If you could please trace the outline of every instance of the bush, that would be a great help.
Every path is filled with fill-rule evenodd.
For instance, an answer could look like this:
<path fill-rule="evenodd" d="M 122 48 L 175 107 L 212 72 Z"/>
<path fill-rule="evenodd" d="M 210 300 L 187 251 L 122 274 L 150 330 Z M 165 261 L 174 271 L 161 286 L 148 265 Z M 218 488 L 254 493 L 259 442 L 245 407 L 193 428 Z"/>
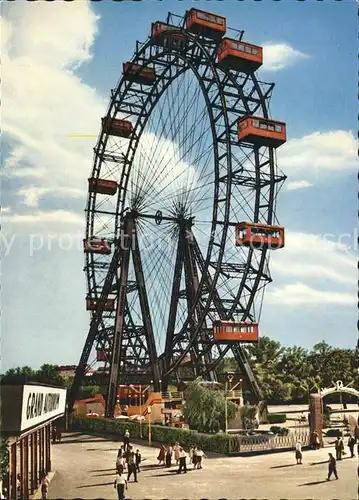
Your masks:
<path fill-rule="evenodd" d="M 268 421 L 270 424 L 273 423 L 282 423 L 286 422 L 286 414 L 281 414 L 277 413 L 279 414 L 268 414 Z"/>
<path fill-rule="evenodd" d="M 271 432 L 273 432 L 273 434 L 280 436 L 287 436 L 289 433 L 289 429 L 284 427 L 275 426 L 271 426 L 270 429 Z"/>
<path fill-rule="evenodd" d="M 334 429 L 329 429 L 327 430 L 325 435 L 328 437 L 336 437 L 341 436 L 341 432 L 340 429 L 336 428 L 332 428 Z"/>
<path fill-rule="evenodd" d="M 229 453 L 229 444 L 232 438 L 231 436 L 224 434 L 216 434 L 210 435 L 188 430 L 157 425 L 151 425 L 151 433 L 152 441 L 165 444 L 177 442 L 186 447 L 192 444 L 201 446 L 202 450 L 225 454 Z M 103 418 L 80 418 L 74 417 L 72 421 L 72 430 L 103 433 L 112 435 L 122 439 L 126 429 L 128 429 L 132 438 L 140 439 L 140 427 L 139 423 L 131 422 L 126 422 Z M 148 424 L 142 424 L 142 436 L 144 440 L 148 440 Z"/>

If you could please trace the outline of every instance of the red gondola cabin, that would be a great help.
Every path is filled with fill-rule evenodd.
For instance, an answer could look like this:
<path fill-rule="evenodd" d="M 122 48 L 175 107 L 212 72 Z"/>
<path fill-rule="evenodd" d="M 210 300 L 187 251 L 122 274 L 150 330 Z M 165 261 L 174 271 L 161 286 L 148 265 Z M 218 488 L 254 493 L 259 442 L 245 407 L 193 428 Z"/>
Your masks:
<path fill-rule="evenodd" d="M 236 227 L 236 246 L 241 246 L 259 248 L 279 249 L 284 247 L 284 227 L 280 226 L 261 224 L 257 223 L 239 222 Z"/>
<path fill-rule="evenodd" d="M 180 28 L 176 26 L 170 25 L 160 22 L 155 22 L 157 23 L 152 23 L 151 34 L 151 38 L 155 43 L 157 45 L 164 47 L 168 47 L 169 38 L 171 41 L 173 49 L 174 48 L 180 49 L 183 45 L 185 40 L 183 35 L 179 32 Z M 178 33 L 172 34 L 173 31 L 177 31 Z"/>
<path fill-rule="evenodd" d="M 219 343 L 242 342 L 258 342 L 258 324 L 256 323 L 243 322 L 225 321 L 215 321 L 213 324 L 213 337 L 214 341 Z"/>
<path fill-rule="evenodd" d="M 89 187 L 89 192 L 93 192 L 101 194 L 110 195 L 115 195 L 118 187 L 117 182 L 109 180 L 97 178 L 90 178 L 88 179 Z"/>
<path fill-rule="evenodd" d="M 226 31 L 226 18 L 222 16 L 217 15 L 204 11 L 195 8 L 191 8 L 186 15 L 186 29 L 196 34 L 202 35 L 208 38 L 216 40 L 220 40 L 224 35 Z"/>
<path fill-rule="evenodd" d="M 93 299 L 87 297 L 86 300 L 86 310 L 92 311 L 93 310 L 97 310 L 98 305 L 100 301 L 101 300 Z M 115 307 L 115 299 L 108 299 L 104 301 L 104 311 L 114 311 Z"/>
<path fill-rule="evenodd" d="M 124 75 L 127 80 L 131 81 L 145 85 L 150 85 L 154 83 L 156 76 L 154 68 L 144 66 L 130 62 L 123 63 L 123 71 Z"/>
<path fill-rule="evenodd" d="M 285 123 L 254 116 L 248 116 L 238 121 L 238 137 L 239 141 L 251 143 L 260 146 L 267 146 L 276 148 L 286 142 L 286 127 Z"/>
<path fill-rule="evenodd" d="M 97 349 L 96 354 L 96 358 L 98 362 L 105 361 L 103 362 L 109 361 L 109 351 L 105 349 Z"/>
<path fill-rule="evenodd" d="M 116 119 L 110 117 L 106 117 L 102 119 L 103 128 L 106 133 L 114 136 L 127 138 L 130 137 L 133 131 L 133 127 L 131 122 L 126 120 Z"/>
<path fill-rule="evenodd" d="M 88 238 L 83 240 L 84 244 L 84 252 L 86 253 L 99 254 L 109 255 L 111 252 L 111 245 L 107 240 L 103 239 L 92 238 Z"/>
<path fill-rule="evenodd" d="M 263 63 L 263 51 L 261 47 L 244 42 L 226 38 L 221 41 L 217 54 L 219 64 L 224 67 L 229 68 L 249 74 L 255 72 Z"/>

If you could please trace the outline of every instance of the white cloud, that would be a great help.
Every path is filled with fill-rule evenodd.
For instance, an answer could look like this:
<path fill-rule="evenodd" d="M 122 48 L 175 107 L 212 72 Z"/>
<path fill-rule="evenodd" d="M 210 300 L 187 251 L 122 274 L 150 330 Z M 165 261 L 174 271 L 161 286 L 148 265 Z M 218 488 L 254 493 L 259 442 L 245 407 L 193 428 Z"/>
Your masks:
<path fill-rule="evenodd" d="M 279 285 L 269 289 L 265 299 L 270 303 L 289 305 L 305 305 L 309 307 L 315 307 L 322 304 L 353 305 L 356 301 L 356 292 L 357 260 L 354 253 L 357 236 L 355 232 L 351 235 L 318 235 L 295 232 L 290 232 L 286 234 L 285 246 L 281 251 L 271 253 L 271 268 L 274 279 Z"/>
<path fill-rule="evenodd" d="M 285 189 L 289 191 L 301 189 L 311 187 L 314 185 L 309 182 L 305 180 L 300 180 L 298 181 L 294 181 L 290 182 L 290 181 L 285 183 Z"/>
<path fill-rule="evenodd" d="M 336 130 L 338 131 L 316 132 L 298 139 L 291 139 L 277 151 L 280 164 L 284 170 L 292 175 L 300 175 L 304 170 L 309 174 L 317 174 L 323 170 L 338 171 L 353 169 L 357 169 L 357 146 L 355 138 L 351 131 Z"/>
<path fill-rule="evenodd" d="M 277 288 L 267 294 L 266 300 L 270 303 L 275 304 L 298 306 L 303 306 L 303 305 L 311 307 L 319 305 L 335 305 L 350 306 L 358 303 L 355 294 L 336 292 L 314 289 L 302 283 L 296 283 Z"/>
<path fill-rule="evenodd" d="M 265 71 L 278 71 L 285 68 L 292 66 L 299 61 L 309 57 L 309 56 L 295 49 L 288 44 L 284 43 L 279 43 L 269 42 L 263 44 L 263 65 L 261 69 Z"/>
<path fill-rule="evenodd" d="M 81 198 L 83 197 L 83 191 L 79 189 L 63 187 L 57 187 L 51 188 L 32 186 L 27 187 L 18 190 L 17 195 L 23 198 L 22 204 L 28 207 L 35 208 L 38 206 L 39 198 L 44 195 L 64 195 Z"/>
<path fill-rule="evenodd" d="M 86 1 L 68 4 L 61 2 L 49 4 L 45 2 L 10 4 L 1 23 L 3 35 L 2 72 L 3 79 L 2 94 L 2 129 L 11 142 L 11 150 L 4 164 L 4 173 L 7 177 L 21 177 L 23 186 L 18 195 L 23 196 L 23 203 L 30 207 L 36 207 L 39 199 L 44 194 L 59 193 L 71 197 L 85 196 L 86 180 L 91 169 L 93 140 L 67 138 L 68 133 L 88 133 L 99 129 L 101 116 L 105 113 L 107 102 L 97 95 L 95 90 L 86 85 L 75 73 L 76 68 L 91 58 L 90 49 L 97 31 L 98 19 Z"/>
<path fill-rule="evenodd" d="M 290 232 L 285 234 L 285 247 L 277 252 L 273 253 L 271 259 L 271 268 L 274 274 L 288 278 L 294 277 L 309 280 L 311 284 L 329 280 L 334 282 L 336 287 L 340 284 L 355 285 L 356 281 L 356 276 L 357 260 L 353 252 L 356 242 L 357 234 L 336 236 L 332 235 L 316 235 L 297 232 Z"/>
<path fill-rule="evenodd" d="M 2 217 L 5 229 L 12 228 L 15 226 L 23 225 L 32 226 L 36 224 L 55 228 L 59 224 L 67 225 L 84 226 L 84 220 L 83 215 L 64 210 L 54 210 L 52 211 L 37 211 L 30 214 L 13 214 Z"/>

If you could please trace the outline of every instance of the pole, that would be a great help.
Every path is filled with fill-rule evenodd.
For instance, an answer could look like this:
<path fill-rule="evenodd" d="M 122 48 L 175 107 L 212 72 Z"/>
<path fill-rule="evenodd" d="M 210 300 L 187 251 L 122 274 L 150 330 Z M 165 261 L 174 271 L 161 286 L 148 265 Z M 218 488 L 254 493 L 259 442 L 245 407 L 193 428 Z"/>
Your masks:
<path fill-rule="evenodd" d="M 225 390 L 225 432 L 227 435 L 228 431 L 228 419 L 227 402 L 227 394 L 228 386 L 228 382 L 226 379 Z"/>
<path fill-rule="evenodd" d="M 149 431 L 148 436 L 149 442 L 149 446 L 151 446 L 151 409 L 150 407 L 148 412 L 149 420 Z"/>
<path fill-rule="evenodd" d="M 140 384 L 140 437 L 142 440 L 142 387 Z"/>
<path fill-rule="evenodd" d="M 66 404 L 65 411 L 65 431 L 68 432 L 68 408 L 69 410 L 68 404 Z"/>

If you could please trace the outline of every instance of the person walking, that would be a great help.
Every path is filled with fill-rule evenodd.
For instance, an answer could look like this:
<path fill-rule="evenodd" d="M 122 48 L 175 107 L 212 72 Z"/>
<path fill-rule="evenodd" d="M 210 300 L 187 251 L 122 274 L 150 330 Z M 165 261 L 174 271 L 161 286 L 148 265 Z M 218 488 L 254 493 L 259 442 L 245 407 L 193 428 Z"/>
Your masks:
<path fill-rule="evenodd" d="M 41 481 L 41 496 L 42 500 L 46 500 L 47 498 L 48 491 L 49 485 L 49 481 L 45 474 L 42 478 Z"/>
<path fill-rule="evenodd" d="M 334 474 L 335 478 L 338 479 L 338 476 L 336 466 L 336 460 L 332 454 L 333 453 L 329 453 L 328 468 L 328 474 L 327 481 L 329 481 L 332 474 Z"/>
<path fill-rule="evenodd" d="M 22 490 L 21 475 L 19 474 L 17 474 L 16 483 L 16 498 L 22 499 Z"/>
<path fill-rule="evenodd" d="M 176 465 L 180 464 L 179 463 L 180 453 L 180 447 L 178 442 L 176 442 L 173 449 L 174 453 L 174 458 L 176 461 Z"/>
<path fill-rule="evenodd" d="M 166 449 L 166 467 L 171 467 L 172 455 L 173 450 L 171 444 L 168 444 L 167 448 Z"/>
<path fill-rule="evenodd" d="M 140 451 L 137 448 L 135 456 L 135 464 L 137 472 L 140 472 L 140 466 L 142 458 L 141 455 Z"/>
<path fill-rule="evenodd" d="M 137 482 L 138 482 L 137 477 L 137 470 L 135 460 L 135 454 L 132 449 L 132 447 L 130 447 L 127 464 L 128 462 L 128 474 L 127 479 L 128 483 L 132 474 L 134 475 L 134 481 Z"/>
<path fill-rule="evenodd" d="M 118 449 L 118 453 L 116 461 L 116 469 L 119 474 L 122 474 L 124 471 L 125 465 L 125 461 L 122 450 L 121 448 L 119 451 Z"/>
<path fill-rule="evenodd" d="M 128 429 L 126 429 L 124 436 L 124 450 L 127 451 L 130 446 L 130 434 Z"/>
<path fill-rule="evenodd" d="M 125 499 L 125 495 L 124 490 L 126 489 L 127 491 L 128 487 L 127 482 L 125 478 L 122 474 L 118 473 L 117 474 L 114 483 L 114 488 L 117 489 L 118 500 L 123 500 Z"/>
<path fill-rule="evenodd" d="M 194 467 L 195 470 L 197 463 L 197 447 L 195 446 L 193 446 L 192 453 L 192 459 L 191 461 Z"/>
<path fill-rule="evenodd" d="M 55 444 L 56 442 L 56 426 L 52 426 L 52 444 Z"/>
<path fill-rule="evenodd" d="M 60 427 L 58 427 L 60 426 L 56 427 L 56 439 L 58 443 L 61 443 L 62 437 L 62 432 Z"/>
<path fill-rule="evenodd" d="M 351 435 L 348 440 L 348 447 L 351 454 L 351 458 L 355 457 L 354 450 L 354 448 L 356 441 L 355 437 Z"/>
<path fill-rule="evenodd" d="M 336 460 L 342 460 L 342 456 L 344 449 L 344 444 L 342 438 L 338 436 L 337 440 L 335 442 Z"/>
<path fill-rule="evenodd" d="M 183 469 L 184 473 L 187 473 L 186 460 L 187 456 L 185 452 L 182 447 L 180 447 L 179 452 L 179 468 L 177 472 L 177 474 L 180 474 L 182 471 Z"/>
<path fill-rule="evenodd" d="M 296 444 L 295 451 L 295 457 L 297 462 L 297 466 L 299 464 L 302 464 L 302 445 L 300 440 L 298 440 Z"/>
<path fill-rule="evenodd" d="M 160 465 L 164 464 L 165 460 L 165 458 L 166 450 L 164 445 L 161 445 L 159 453 L 157 458 L 158 462 L 158 465 Z"/>
<path fill-rule="evenodd" d="M 203 450 L 198 446 L 196 450 L 196 463 L 195 467 L 197 467 L 197 469 L 202 469 L 202 463 L 204 456 L 206 459 L 206 456 Z"/>

